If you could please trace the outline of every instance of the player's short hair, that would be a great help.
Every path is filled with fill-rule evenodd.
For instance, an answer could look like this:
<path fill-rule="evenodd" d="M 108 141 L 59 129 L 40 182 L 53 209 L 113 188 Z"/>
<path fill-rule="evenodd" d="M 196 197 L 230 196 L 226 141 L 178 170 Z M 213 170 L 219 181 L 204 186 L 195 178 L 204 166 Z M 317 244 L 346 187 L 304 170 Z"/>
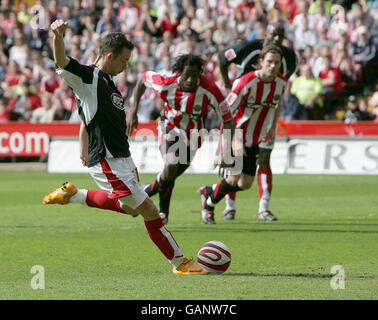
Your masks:
<path fill-rule="evenodd" d="M 115 57 L 116 57 L 122 52 L 123 48 L 128 48 L 126 49 L 133 50 L 134 48 L 134 44 L 128 40 L 127 39 L 123 33 L 119 32 L 111 32 L 102 37 L 101 40 L 99 48 L 99 56 L 103 56 L 111 51 Z"/>
<path fill-rule="evenodd" d="M 198 68 L 199 73 L 203 73 L 204 61 L 201 57 L 196 55 L 190 54 L 184 54 L 179 57 L 173 67 L 173 72 L 176 72 L 180 74 L 182 73 L 185 67 L 190 66 L 194 66 Z"/>
<path fill-rule="evenodd" d="M 263 47 L 261 52 L 259 56 L 260 59 L 264 59 L 267 53 L 275 53 L 280 55 L 280 56 L 282 60 L 283 54 L 283 53 L 280 47 L 276 45 L 272 44 L 269 44 Z"/>

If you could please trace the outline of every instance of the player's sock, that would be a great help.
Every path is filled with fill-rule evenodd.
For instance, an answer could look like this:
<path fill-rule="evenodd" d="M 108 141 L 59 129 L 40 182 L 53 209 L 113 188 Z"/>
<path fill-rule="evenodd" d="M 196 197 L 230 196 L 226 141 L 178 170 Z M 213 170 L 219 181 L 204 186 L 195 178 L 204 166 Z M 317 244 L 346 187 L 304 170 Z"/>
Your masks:
<path fill-rule="evenodd" d="M 149 221 L 144 221 L 147 231 L 151 239 L 173 266 L 178 267 L 182 262 L 184 257 L 182 251 L 176 242 L 172 235 L 165 227 L 163 222 L 161 218 L 155 220 Z"/>
<path fill-rule="evenodd" d="M 86 204 L 87 192 L 89 191 L 85 189 L 78 189 L 78 192 L 69 198 L 69 203 L 77 203 Z"/>
<path fill-rule="evenodd" d="M 89 207 L 93 207 L 106 210 L 110 210 L 123 213 L 126 213 L 120 206 L 119 202 L 117 198 L 113 199 L 109 199 L 107 193 L 101 190 L 88 190 L 87 193 L 86 199 L 86 203 Z"/>
<path fill-rule="evenodd" d="M 272 189 L 272 174 L 271 170 L 258 169 L 258 179 L 259 201 L 259 212 L 263 212 L 269 210 L 270 201 Z"/>
<path fill-rule="evenodd" d="M 149 185 L 144 189 L 145 191 L 148 195 L 150 197 L 158 193 L 159 191 L 160 177 L 160 173 L 155 180 Z"/>
<path fill-rule="evenodd" d="M 171 196 L 174 185 L 174 180 L 172 181 L 167 181 L 160 178 L 159 191 L 159 197 L 160 201 L 159 204 L 160 208 L 160 212 L 164 212 L 167 216 L 169 213 L 169 209 Z"/>
<path fill-rule="evenodd" d="M 236 210 L 236 201 L 235 203 L 236 196 L 236 192 L 229 192 L 225 197 L 226 208 L 224 209 L 227 211 Z"/>
<path fill-rule="evenodd" d="M 227 183 L 225 179 L 222 179 L 222 180 L 216 184 L 215 189 L 212 189 L 209 195 L 210 195 L 211 202 L 214 204 L 218 203 L 227 193 L 232 192 L 236 192 L 242 190 L 237 186 L 231 186 L 231 185 Z"/>

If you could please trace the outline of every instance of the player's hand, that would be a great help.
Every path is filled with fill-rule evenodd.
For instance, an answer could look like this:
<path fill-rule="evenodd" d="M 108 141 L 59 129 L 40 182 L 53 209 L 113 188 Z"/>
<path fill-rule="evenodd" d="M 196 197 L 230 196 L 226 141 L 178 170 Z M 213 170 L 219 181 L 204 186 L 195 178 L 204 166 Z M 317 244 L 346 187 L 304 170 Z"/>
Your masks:
<path fill-rule="evenodd" d="M 130 112 L 129 112 L 126 117 L 126 123 L 127 127 L 126 134 L 130 137 L 134 128 L 137 129 L 138 123 L 138 119 L 137 114 L 133 114 Z"/>
<path fill-rule="evenodd" d="M 65 30 L 67 29 L 68 23 L 69 22 L 65 21 L 59 19 L 54 21 L 51 26 L 51 29 L 55 36 L 59 36 L 63 37 Z"/>
<path fill-rule="evenodd" d="M 266 134 L 263 140 L 261 141 L 267 143 L 267 145 L 270 145 L 274 143 L 276 134 L 276 128 L 274 127 L 275 128 L 271 128 Z"/>
<path fill-rule="evenodd" d="M 87 167 L 88 165 L 88 153 L 86 153 L 86 154 L 82 152 L 80 155 L 80 160 L 81 158 L 82 165 Z"/>
<path fill-rule="evenodd" d="M 224 170 L 226 168 L 230 168 L 234 167 L 235 163 L 233 160 L 231 163 L 225 161 L 223 154 L 221 152 L 221 154 L 217 156 L 213 164 L 213 169 L 217 168 L 218 166 L 218 176 L 221 177 L 223 176 Z"/>

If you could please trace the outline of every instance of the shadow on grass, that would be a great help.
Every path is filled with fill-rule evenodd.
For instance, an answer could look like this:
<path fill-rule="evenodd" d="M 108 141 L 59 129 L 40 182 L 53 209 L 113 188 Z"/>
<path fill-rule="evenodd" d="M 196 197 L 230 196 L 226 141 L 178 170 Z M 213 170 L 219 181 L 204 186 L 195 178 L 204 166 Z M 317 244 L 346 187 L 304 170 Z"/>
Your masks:
<path fill-rule="evenodd" d="M 253 273 L 235 273 L 231 272 L 227 273 L 221 274 L 221 276 L 226 276 L 230 277 L 237 276 L 260 277 L 279 277 L 300 278 L 313 278 L 326 279 L 330 279 L 335 276 L 331 274 L 308 273 Z M 378 278 L 376 276 L 368 275 L 357 275 L 355 276 L 351 276 L 345 277 L 345 280 L 350 279 L 374 279 Z"/>
<path fill-rule="evenodd" d="M 172 225 L 169 229 L 172 232 L 202 232 L 206 231 L 207 232 L 247 232 L 255 233 L 270 232 L 298 232 L 331 233 L 350 233 L 373 234 L 378 234 L 378 230 L 348 230 L 326 229 L 291 229 L 293 228 L 283 229 L 268 228 L 260 229 L 262 228 L 256 229 L 252 224 L 250 228 L 235 228 L 230 226 L 229 228 L 215 226 L 213 225 L 207 228 L 194 228 L 189 226 L 185 228 L 181 227 L 176 227 Z"/>

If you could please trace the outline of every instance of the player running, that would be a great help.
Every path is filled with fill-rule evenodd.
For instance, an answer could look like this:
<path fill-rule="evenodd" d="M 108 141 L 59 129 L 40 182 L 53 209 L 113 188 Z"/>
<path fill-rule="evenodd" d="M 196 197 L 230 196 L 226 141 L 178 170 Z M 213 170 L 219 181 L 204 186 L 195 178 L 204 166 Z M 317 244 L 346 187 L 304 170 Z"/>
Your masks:
<path fill-rule="evenodd" d="M 249 72 L 257 69 L 259 56 L 263 47 L 269 44 L 274 44 L 280 47 L 283 53 L 283 57 L 280 69 L 280 73 L 288 79 L 296 70 L 298 63 L 298 57 L 296 52 L 292 49 L 282 45 L 285 33 L 283 25 L 279 23 L 269 24 L 267 28 L 265 40 L 255 40 L 251 41 L 245 40 L 239 42 L 235 45 L 227 48 L 219 52 L 218 56 L 219 60 L 219 65 L 224 83 L 227 89 L 231 89 L 231 84 L 228 75 L 228 68 L 232 63 L 236 64 L 238 71 L 236 78 L 239 78 Z M 257 217 L 259 220 L 272 221 L 278 220 L 269 209 L 272 190 L 272 173 L 270 165 L 270 158 L 274 145 L 274 137 L 269 144 L 262 142 L 259 146 L 257 179 L 259 194 L 259 209 Z M 231 220 L 235 218 L 236 210 L 236 205 L 235 201 L 236 195 L 233 191 L 225 196 L 226 207 L 221 217 L 225 220 Z M 276 118 L 278 119 L 281 108 L 276 108 Z"/>
<path fill-rule="evenodd" d="M 173 266 L 173 272 L 177 274 L 209 274 L 206 270 L 184 257 L 183 253 L 170 232 L 166 229 L 155 205 L 143 189 L 139 181 L 138 173 L 130 154 L 128 139 L 125 133 L 126 129 L 126 124 L 123 99 L 111 78 L 127 68 L 129 59 L 134 46 L 122 33 L 115 32 L 107 34 L 101 41 L 99 49 L 99 55 L 94 65 L 88 66 L 83 65 L 74 59 L 66 56 L 65 51 L 63 36 L 68 24 L 62 20 L 55 20 L 50 27 L 54 34 L 53 43 L 54 59 L 58 67 L 58 73 L 73 90 L 76 96 L 80 101 L 80 108 L 79 112 L 82 119 L 80 134 L 81 161 L 88 166 L 91 176 L 102 190 L 93 190 L 77 189 L 72 183 L 68 182 L 48 193 L 43 199 L 43 204 L 56 204 L 81 203 L 92 207 L 143 216 L 146 229 L 151 239 Z"/>
<path fill-rule="evenodd" d="M 198 189 L 202 200 L 202 219 L 205 224 L 214 224 L 214 207 L 227 193 L 240 191 L 249 189 L 252 185 L 256 171 L 256 163 L 260 150 L 261 143 L 268 145 L 272 144 L 275 136 L 278 113 L 276 111 L 280 106 L 287 80 L 279 71 L 281 64 L 283 54 L 281 48 L 275 45 L 271 44 L 263 47 L 260 54 L 259 61 L 261 69 L 247 73 L 234 81 L 231 93 L 227 96 L 226 100 L 234 115 L 235 129 L 242 129 L 243 136 L 237 141 L 238 136 L 234 134 L 233 145 L 234 156 L 243 155 L 243 168 L 241 173 L 233 174 L 228 169 L 228 175 L 219 182 L 213 186 L 204 186 Z"/>
<path fill-rule="evenodd" d="M 128 136 L 138 124 L 137 114 L 141 97 L 147 87 L 152 88 L 165 102 L 164 116 L 159 127 L 159 133 L 160 149 L 164 162 L 163 170 L 152 183 L 146 186 L 145 190 L 150 197 L 158 193 L 160 202 L 160 215 L 166 225 L 168 223 L 169 209 L 172 192 L 176 179 L 189 167 L 197 149 L 201 146 L 201 130 L 204 126 L 204 119 L 211 109 L 215 109 L 219 117 L 224 123 L 224 129 L 234 129 L 231 113 L 222 93 L 215 83 L 203 75 L 204 62 L 198 55 L 186 54 L 179 57 L 173 68 L 174 75 L 167 76 L 151 71 L 145 71 L 143 79 L 138 81 L 134 90 L 133 103 L 127 116 Z"/>

